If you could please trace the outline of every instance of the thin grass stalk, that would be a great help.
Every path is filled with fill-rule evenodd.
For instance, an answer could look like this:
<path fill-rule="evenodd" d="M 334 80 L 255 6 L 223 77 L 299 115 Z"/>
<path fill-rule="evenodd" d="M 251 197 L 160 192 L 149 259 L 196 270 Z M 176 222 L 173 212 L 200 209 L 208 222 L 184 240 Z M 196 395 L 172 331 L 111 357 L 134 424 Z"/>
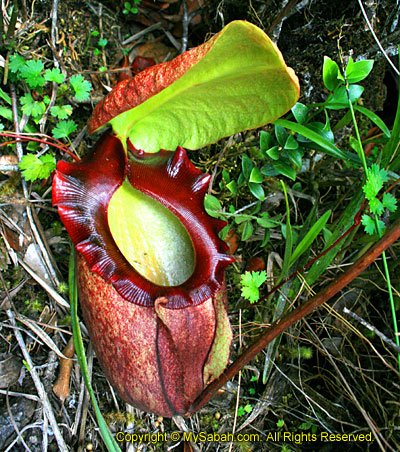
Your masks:
<path fill-rule="evenodd" d="M 400 341 L 395 307 L 389 271 L 386 256 L 385 251 L 383 251 L 382 256 L 383 262 L 386 281 L 388 289 L 389 298 L 393 322 L 394 333 L 396 344 L 400 347 Z M 366 160 L 362 145 L 361 139 L 352 103 L 350 99 L 349 90 L 349 85 L 347 79 L 345 75 L 345 83 L 349 106 L 356 135 L 358 146 L 358 153 L 363 165 L 365 176 L 366 177 L 368 173 L 368 169 Z M 382 238 L 382 233 L 379 227 L 379 221 L 378 217 L 376 213 L 374 213 L 374 219 L 376 228 L 379 238 Z M 398 361 L 398 367 L 400 372 L 400 353 L 397 353 Z"/>
<path fill-rule="evenodd" d="M 77 315 L 78 297 L 74 247 L 72 246 L 69 263 L 69 287 L 71 311 L 71 321 L 73 333 L 73 337 L 75 349 L 82 374 L 85 384 L 91 398 L 95 413 L 101 436 L 109 452 L 122 452 L 111 433 L 98 406 L 90 380 L 84 347 L 81 332 L 79 325 L 79 320 Z"/>

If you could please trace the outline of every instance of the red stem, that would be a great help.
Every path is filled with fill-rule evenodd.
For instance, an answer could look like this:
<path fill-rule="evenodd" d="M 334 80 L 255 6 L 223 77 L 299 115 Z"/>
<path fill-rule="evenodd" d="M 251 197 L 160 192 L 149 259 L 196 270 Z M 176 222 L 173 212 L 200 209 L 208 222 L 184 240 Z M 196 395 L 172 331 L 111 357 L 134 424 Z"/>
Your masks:
<path fill-rule="evenodd" d="M 313 264 L 319 259 L 326 254 L 345 238 L 345 237 L 359 225 L 361 221 L 363 209 L 364 209 L 365 199 L 364 199 L 360 208 L 354 218 L 354 224 L 335 241 L 334 243 L 321 253 L 306 264 L 301 268 L 297 270 L 288 277 L 275 286 L 265 295 L 256 303 L 249 304 L 243 309 L 248 309 L 253 306 L 257 305 L 264 301 L 273 293 L 279 289 L 287 282 L 303 271 L 308 268 Z"/>
<path fill-rule="evenodd" d="M 54 141 L 54 142 L 47 141 L 43 139 L 36 138 L 31 136 L 21 135 L 13 133 L 8 133 L 0 132 L 0 136 L 11 137 L 19 140 L 39 142 L 40 143 L 48 145 L 61 150 L 66 153 L 74 159 L 74 160 L 79 161 L 80 159 L 70 151 L 68 147 L 60 141 L 51 137 L 47 136 L 45 137 Z"/>
<path fill-rule="evenodd" d="M 378 242 L 362 256 L 346 271 L 338 277 L 318 294 L 311 298 L 306 302 L 282 318 L 273 323 L 267 331 L 259 336 L 259 338 L 234 361 L 219 378 L 215 380 L 208 386 L 204 390 L 191 406 L 189 413 L 192 413 L 200 409 L 210 400 L 217 390 L 235 375 L 275 338 L 297 321 L 303 318 L 335 295 L 346 286 L 370 265 L 384 251 L 397 240 L 400 238 L 400 220 L 397 220 L 390 230 L 389 229 Z"/>

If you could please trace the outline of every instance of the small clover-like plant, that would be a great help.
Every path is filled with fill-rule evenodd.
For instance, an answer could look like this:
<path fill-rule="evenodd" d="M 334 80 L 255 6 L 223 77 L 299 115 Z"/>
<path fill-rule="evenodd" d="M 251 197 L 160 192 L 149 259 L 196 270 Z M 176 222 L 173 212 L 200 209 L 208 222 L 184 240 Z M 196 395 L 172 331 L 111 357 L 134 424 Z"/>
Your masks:
<path fill-rule="evenodd" d="M 135 6 L 140 4 L 141 0 L 132 0 L 132 4 L 131 2 L 125 2 L 124 5 L 123 13 L 124 15 L 133 14 L 137 14 L 138 12 L 138 8 Z"/>
<path fill-rule="evenodd" d="M 27 115 L 30 119 L 24 130 L 31 133 L 38 132 L 36 125 L 40 123 L 44 117 L 53 125 L 53 136 L 56 140 L 65 138 L 69 141 L 69 135 L 77 129 L 77 124 L 72 120 L 65 120 L 72 115 L 73 109 L 71 105 L 64 102 L 65 97 L 69 95 L 79 101 L 87 100 L 92 87 L 89 81 L 85 80 L 81 74 L 72 76 L 67 82 L 65 75 L 56 67 L 45 69 L 44 63 L 40 60 L 27 60 L 15 53 L 10 59 L 9 69 L 11 78 L 17 86 L 18 90 L 22 89 L 24 93 L 20 95 L 19 100 L 20 106 L 17 113 Z M 54 169 L 54 158 L 50 155 L 38 157 L 34 155 L 25 155 L 20 164 L 22 175 L 28 181 L 47 178 Z M 1 107 L 0 114 L 8 120 L 12 122 L 11 99 L 2 89 L 0 95 L 6 106 Z M 57 90 L 57 97 L 52 101 L 47 93 L 50 88 Z M 28 146 L 28 150 L 37 150 L 37 142 L 31 142 Z M 48 109 L 51 115 L 44 116 Z M 26 83 L 24 85 L 17 83 L 21 81 Z"/>
<path fill-rule="evenodd" d="M 22 171 L 22 175 L 26 181 L 34 181 L 38 179 L 47 179 L 50 175 L 56 168 L 56 163 L 54 157 L 49 154 L 46 154 L 40 157 L 33 154 L 28 154 L 23 156 L 19 164 L 19 167 Z"/>
<path fill-rule="evenodd" d="M 259 300 L 260 296 L 259 289 L 261 285 L 265 283 L 267 279 L 267 275 L 265 270 L 258 272 L 254 271 L 252 272 L 246 271 L 241 277 L 241 293 L 243 297 L 250 301 L 250 303 L 255 303 Z"/>
<path fill-rule="evenodd" d="M 244 406 L 240 406 L 237 411 L 237 416 L 240 417 L 246 415 L 244 414 L 249 414 L 252 412 L 253 408 L 251 404 L 247 404 Z"/>
<path fill-rule="evenodd" d="M 371 235 L 376 234 L 381 235 L 384 231 L 385 227 L 384 222 L 377 217 L 383 215 L 385 208 L 390 212 L 395 212 L 397 209 L 397 202 L 394 196 L 390 193 L 384 192 L 380 200 L 378 196 L 383 187 L 385 182 L 389 179 L 388 172 L 381 168 L 377 164 L 373 164 L 367 171 L 367 177 L 363 189 L 365 196 L 369 203 L 369 208 L 373 218 L 366 214 L 362 215 L 362 223 L 365 229 L 365 232 Z"/>
<path fill-rule="evenodd" d="M 88 99 L 89 98 L 89 94 L 92 88 L 91 84 L 89 81 L 85 80 L 83 76 L 79 74 L 71 77 L 70 82 L 70 84 L 75 94 L 75 98 L 79 101 L 83 101 Z"/>

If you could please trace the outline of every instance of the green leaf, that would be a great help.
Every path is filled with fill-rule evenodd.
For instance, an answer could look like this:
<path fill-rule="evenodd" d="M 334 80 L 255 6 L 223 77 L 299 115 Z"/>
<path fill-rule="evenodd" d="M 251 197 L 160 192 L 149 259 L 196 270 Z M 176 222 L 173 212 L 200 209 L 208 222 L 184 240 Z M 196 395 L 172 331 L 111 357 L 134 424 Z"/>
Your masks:
<path fill-rule="evenodd" d="M 370 235 L 373 235 L 375 232 L 375 223 L 374 221 L 369 215 L 365 214 L 362 217 L 361 223 L 363 224 L 365 232 Z"/>
<path fill-rule="evenodd" d="M 12 103 L 10 96 L 8 96 L 0 87 L 0 98 L 2 98 L 7 104 L 11 105 Z"/>
<path fill-rule="evenodd" d="M 0 116 L 12 122 L 13 121 L 13 117 L 12 110 L 1 105 L 0 106 Z M 24 131 L 25 131 L 29 133 L 37 133 L 37 130 L 28 122 L 25 126 Z"/>
<path fill-rule="evenodd" d="M 104 38 L 100 38 L 102 39 L 99 39 L 98 44 L 101 47 L 105 47 L 107 45 L 108 41 L 108 40 Z"/>
<path fill-rule="evenodd" d="M 72 106 L 70 105 L 63 105 L 61 106 L 55 106 L 51 107 L 50 111 L 52 116 L 57 118 L 60 119 L 65 119 L 72 114 Z"/>
<path fill-rule="evenodd" d="M 55 82 L 59 84 L 60 84 L 64 81 L 65 77 L 58 68 L 54 68 L 50 69 L 47 69 L 45 72 L 44 77 L 47 81 L 51 82 Z"/>
<path fill-rule="evenodd" d="M 280 54 L 265 33 L 253 25 L 243 21 L 233 21 L 207 43 L 195 49 L 197 53 L 182 54 L 183 59 L 178 68 L 171 63 L 174 70 L 184 71 L 183 67 L 188 67 L 181 77 L 136 107 L 113 118 L 110 122 L 117 135 L 125 142 L 128 135 L 135 148 L 157 153 L 161 149 L 174 150 L 179 146 L 189 149 L 197 149 L 243 130 L 256 128 L 274 120 L 289 110 L 299 97 L 298 83 L 293 71 L 286 67 Z"/>
<path fill-rule="evenodd" d="M 247 299 L 252 303 L 259 301 L 259 288 L 267 279 L 266 270 L 259 272 L 252 272 L 246 271 L 241 277 L 241 293 L 243 297 Z"/>
<path fill-rule="evenodd" d="M 45 81 L 44 77 L 40 75 L 44 68 L 44 65 L 41 60 L 30 60 L 25 62 L 25 63 L 19 70 L 19 75 L 24 78 L 30 88 L 36 88 L 44 85 Z"/>
<path fill-rule="evenodd" d="M 356 212 L 358 212 L 362 204 L 364 197 L 361 188 L 360 189 L 356 189 L 354 193 L 341 216 L 337 220 L 330 228 L 331 235 L 324 248 L 327 249 L 338 241 L 342 234 L 347 231 L 350 227 L 354 225 L 354 217 Z M 353 239 L 351 237 L 346 240 L 341 240 L 329 251 L 318 259 L 310 268 L 306 276 L 307 283 L 311 285 L 321 276 L 332 262 L 341 249 L 349 245 Z"/>
<path fill-rule="evenodd" d="M 274 141 L 273 137 L 272 136 L 269 132 L 261 131 L 260 134 L 260 149 L 262 153 L 263 153 L 271 147 Z"/>
<path fill-rule="evenodd" d="M 270 229 L 265 229 L 264 236 L 264 237 L 260 245 L 261 248 L 264 248 L 268 243 L 270 239 L 270 235 L 271 235 Z"/>
<path fill-rule="evenodd" d="M 288 162 L 284 161 L 284 159 L 280 159 L 279 161 L 274 161 L 272 164 L 275 169 L 278 173 L 283 175 L 295 181 L 296 177 L 296 171 L 292 168 Z"/>
<path fill-rule="evenodd" d="M 299 102 L 295 104 L 295 105 L 291 110 L 295 118 L 298 123 L 302 124 L 306 121 L 308 113 L 308 107 L 303 104 Z"/>
<path fill-rule="evenodd" d="M 0 116 L 1 116 L 6 119 L 10 121 L 13 121 L 13 117 L 12 110 L 1 105 L 0 106 Z"/>
<path fill-rule="evenodd" d="M 47 154 L 44 155 L 39 158 L 32 154 L 28 154 L 23 156 L 19 164 L 19 167 L 22 171 L 22 175 L 26 181 L 33 181 L 39 179 L 45 179 L 50 176 L 51 172 L 55 170 L 56 166 L 55 160 L 51 155 Z"/>
<path fill-rule="evenodd" d="M 215 196 L 208 194 L 206 194 L 204 200 L 204 205 L 205 209 L 208 214 L 209 215 L 215 218 L 219 218 L 220 214 L 218 212 L 222 210 L 222 206 L 219 200 Z"/>
<path fill-rule="evenodd" d="M 28 93 L 19 99 L 22 105 L 22 110 L 24 114 L 29 115 L 27 116 L 32 115 L 34 118 L 41 117 L 45 111 L 45 106 L 43 102 L 38 102 L 33 100 L 32 95 Z"/>
<path fill-rule="evenodd" d="M 26 60 L 21 56 L 17 54 L 15 54 L 10 57 L 10 59 L 9 68 L 11 72 L 16 73 L 20 70 L 20 69 L 26 62 Z"/>
<path fill-rule="evenodd" d="M 341 86 L 334 92 L 333 96 L 329 97 L 325 103 L 325 107 L 329 109 L 334 109 L 334 110 L 346 108 L 349 106 L 347 92 L 345 86 Z M 364 87 L 357 85 L 349 85 L 349 94 L 351 103 L 354 104 L 361 96 L 364 90 Z"/>
<path fill-rule="evenodd" d="M 279 226 L 279 222 L 278 222 L 275 220 L 271 220 L 268 213 L 265 213 L 261 215 L 263 216 L 257 218 L 257 222 L 261 227 L 266 228 L 273 228 Z"/>
<path fill-rule="evenodd" d="M 290 258 L 289 267 L 291 267 L 294 263 L 311 245 L 321 231 L 325 226 L 331 214 L 331 210 L 329 210 L 323 214 L 311 228 L 295 249 L 292 254 Z"/>
<path fill-rule="evenodd" d="M 241 236 L 241 240 L 244 241 L 245 241 L 251 237 L 254 231 L 253 226 L 251 221 L 248 221 L 242 224 L 244 225 L 243 227 Z"/>
<path fill-rule="evenodd" d="M 349 84 L 357 83 L 361 81 L 367 77 L 373 68 L 374 60 L 366 60 L 355 62 L 350 56 L 348 64 L 346 68 L 346 77 Z"/>
<path fill-rule="evenodd" d="M 57 125 L 53 130 L 53 137 L 57 139 L 69 137 L 68 136 L 77 129 L 77 125 L 73 120 L 69 120 L 67 121 L 60 121 Z"/>
<path fill-rule="evenodd" d="M 303 150 L 296 149 L 289 152 L 285 153 L 290 161 L 300 169 L 302 165 Z"/>
<path fill-rule="evenodd" d="M 249 182 L 248 186 L 250 191 L 258 200 L 262 202 L 265 198 L 265 194 L 261 184 L 257 183 Z"/>
<path fill-rule="evenodd" d="M 92 88 L 92 86 L 90 82 L 84 79 L 83 75 L 78 74 L 71 77 L 70 82 L 70 84 L 73 89 L 75 93 L 75 98 L 79 101 L 87 100 L 89 98 L 89 94 Z"/>
<path fill-rule="evenodd" d="M 269 164 L 264 165 L 261 169 L 262 174 L 269 177 L 273 177 L 278 175 L 280 174 L 279 171 L 276 170 L 272 163 L 267 163 Z"/>
<path fill-rule="evenodd" d="M 252 182 L 258 184 L 263 182 L 263 177 L 260 171 L 257 167 L 253 167 L 250 175 L 249 182 Z"/>
<path fill-rule="evenodd" d="M 284 145 L 284 149 L 287 150 L 294 150 L 298 148 L 299 146 L 298 142 L 296 140 L 293 135 L 289 135 Z"/>
<path fill-rule="evenodd" d="M 387 138 L 390 138 L 391 135 L 389 130 L 385 123 L 373 112 L 370 110 L 355 104 L 354 109 L 358 111 L 367 117 L 377 126 L 381 129 Z"/>
<path fill-rule="evenodd" d="M 323 149 L 325 153 L 334 157 L 344 159 L 346 162 L 349 158 L 348 154 L 336 147 L 335 145 L 319 134 L 312 130 L 310 128 L 294 122 L 282 119 L 277 119 L 274 123 L 296 132 L 307 138 L 317 144 Z"/>
<path fill-rule="evenodd" d="M 254 165 L 253 164 L 252 160 L 249 158 L 247 154 L 243 154 L 242 157 L 242 171 L 245 178 L 245 179 L 249 179 Z"/>
<path fill-rule="evenodd" d="M 364 225 L 364 229 L 366 233 L 370 235 L 377 234 L 381 235 L 384 231 L 385 227 L 384 223 L 380 220 L 378 220 L 378 225 L 379 231 L 377 231 L 376 223 L 375 222 L 371 217 L 366 214 L 365 213 L 362 217 L 361 223 Z"/>
<path fill-rule="evenodd" d="M 230 192 L 234 195 L 236 195 L 238 189 L 236 181 L 232 180 L 226 186 Z"/>
<path fill-rule="evenodd" d="M 267 156 L 274 160 L 278 160 L 279 159 L 281 155 L 281 151 L 279 146 L 274 146 L 272 147 L 266 151 Z"/>
<path fill-rule="evenodd" d="M 363 190 L 367 199 L 370 201 L 374 199 L 383 187 L 384 182 L 386 182 L 388 178 L 388 172 L 385 170 L 380 168 L 378 164 L 372 164 L 370 168 L 368 168 L 367 175 L 367 179 L 365 185 L 363 186 Z"/>
<path fill-rule="evenodd" d="M 377 198 L 374 198 L 370 200 L 369 204 L 371 212 L 371 213 L 375 214 L 379 216 L 384 212 L 384 207 L 381 201 Z"/>
<path fill-rule="evenodd" d="M 397 202 L 395 198 L 392 194 L 388 193 L 384 193 L 382 198 L 382 202 L 385 208 L 386 208 L 391 212 L 395 212 L 397 209 Z"/>
<path fill-rule="evenodd" d="M 287 132 L 284 128 L 277 125 L 275 125 L 275 135 L 278 142 L 280 146 L 284 147 L 285 144 L 288 137 L 288 133 Z"/>
<path fill-rule="evenodd" d="M 234 220 L 236 224 L 240 224 L 246 221 L 250 221 L 252 220 L 252 216 L 251 215 L 247 215 L 241 214 L 243 215 L 236 214 Z"/>
<path fill-rule="evenodd" d="M 340 83 L 340 79 L 338 77 L 340 73 L 339 67 L 338 67 L 337 63 L 330 59 L 329 57 L 325 56 L 323 66 L 323 81 L 326 88 L 330 91 L 334 91 Z"/>
<path fill-rule="evenodd" d="M 286 278 L 289 272 L 289 268 L 290 258 L 292 254 L 293 244 L 294 240 L 293 239 L 293 231 L 291 226 L 290 215 L 290 208 L 289 201 L 287 193 L 287 189 L 285 184 L 281 179 L 281 183 L 285 198 L 286 214 L 286 224 L 282 223 L 281 227 L 282 233 L 285 238 L 285 248 L 281 274 L 280 279 Z"/>
<path fill-rule="evenodd" d="M 332 132 L 329 127 L 325 124 L 321 122 L 317 121 L 313 122 L 311 122 L 304 126 L 306 130 L 310 130 L 316 133 L 322 138 L 327 141 L 333 144 L 334 144 L 334 136 Z M 306 143 L 313 140 L 310 140 L 306 137 L 302 135 L 298 135 L 297 139 L 299 142 Z"/>
<path fill-rule="evenodd" d="M 229 172 L 225 169 L 223 169 L 222 172 L 222 177 L 225 183 L 229 183 L 230 181 L 230 177 Z"/>

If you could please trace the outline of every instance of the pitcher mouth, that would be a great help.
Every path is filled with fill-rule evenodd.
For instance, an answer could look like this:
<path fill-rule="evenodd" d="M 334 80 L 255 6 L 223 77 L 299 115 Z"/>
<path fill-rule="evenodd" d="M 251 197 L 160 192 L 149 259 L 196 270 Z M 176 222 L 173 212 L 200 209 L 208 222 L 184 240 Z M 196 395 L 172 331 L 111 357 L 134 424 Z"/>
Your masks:
<path fill-rule="evenodd" d="M 226 254 L 227 246 L 217 235 L 225 223 L 209 216 L 203 206 L 204 196 L 211 176 L 202 173 L 188 160 L 185 150 L 179 147 L 175 152 L 161 152 L 146 159 L 124 152 L 121 140 L 106 132 L 97 143 L 92 153 L 79 163 L 59 162 L 53 184 L 53 204 L 57 206 L 61 218 L 76 248 L 86 258 L 90 269 L 112 285 L 125 300 L 143 306 L 153 306 L 157 297 L 164 297 L 169 300 L 165 307 L 175 309 L 198 305 L 214 295 L 221 288 L 225 269 L 234 259 Z M 122 216 L 128 224 L 135 213 L 135 203 L 138 207 L 142 201 L 157 212 L 154 217 L 161 225 L 162 232 L 156 237 L 157 228 L 147 232 L 146 220 L 135 218 L 139 229 L 130 228 L 130 239 L 120 238 L 126 232 L 121 228 Z M 135 242 L 137 250 L 131 253 L 129 242 Z M 163 240 L 164 249 L 157 244 Z M 139 233 L 145 237 L 137 241 Z M 145 249 L 148 242 L 152 242 L 149 248 Z M 170 233 L 168 227 L 176 231 Z M 162 266 L 161 277 L 158 270 Z"/>

